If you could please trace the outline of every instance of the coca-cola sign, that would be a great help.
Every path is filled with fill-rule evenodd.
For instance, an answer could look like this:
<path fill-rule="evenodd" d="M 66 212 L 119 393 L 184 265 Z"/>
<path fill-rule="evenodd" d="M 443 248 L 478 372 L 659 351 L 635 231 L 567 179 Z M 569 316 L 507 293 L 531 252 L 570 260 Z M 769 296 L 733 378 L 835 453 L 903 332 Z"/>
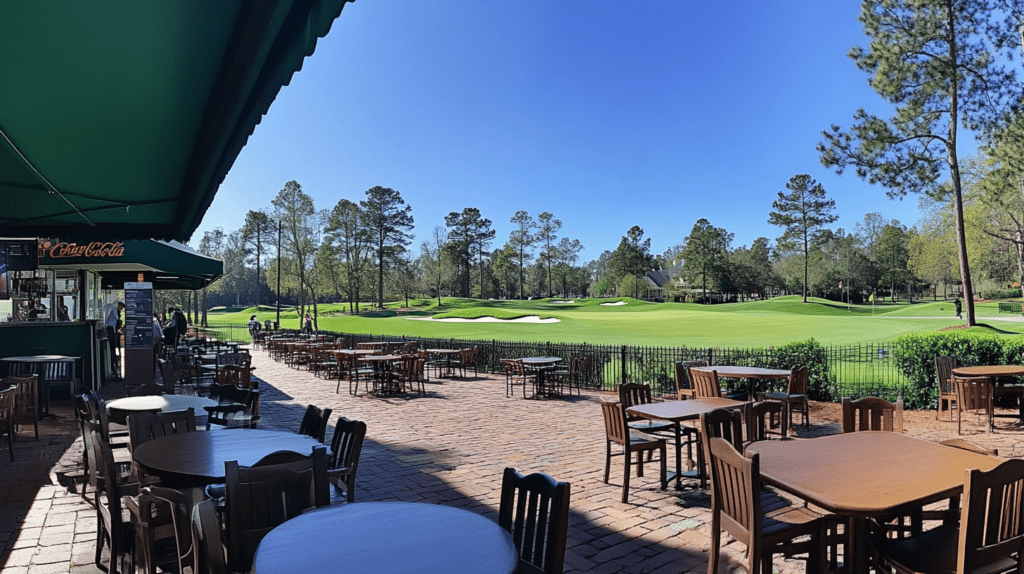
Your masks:
<path fill-rule="evenodd" d="M 48 257 L 53 259 L 68 258 L 122 257 L 124 253 L 124 242 L 106 242 L 96 241 L 81 245 L 76 243 L 58 242 L 54 244 L 49 241 L 39 243 L 39 257 Z"/>

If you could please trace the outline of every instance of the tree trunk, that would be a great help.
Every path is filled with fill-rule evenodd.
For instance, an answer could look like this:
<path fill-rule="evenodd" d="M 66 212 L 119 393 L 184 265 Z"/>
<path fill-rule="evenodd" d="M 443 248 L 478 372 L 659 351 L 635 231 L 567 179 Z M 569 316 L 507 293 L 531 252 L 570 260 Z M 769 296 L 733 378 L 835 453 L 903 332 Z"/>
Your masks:
<path fill-rule="evenodd" d="M 958 103 L 958 93 L 959 83 L 957 78 L 954 74 L 950 81 L 949 96 L 950 94 L 949 127 L 949 136 L 947 146 L 947 159 L 951 172 L 951 180 L 954 186 L 956 235 L 958 251 L 958 257 L 964 293 L 964 301 L 967 318 L 967 324 L 970 328 L 976 325 L 976 321 L 973 297 L 974 294 L 969 267 L 963 217 L 963 204 L 960 174 L 957 155 Z M 954 27 L 955 17 L 951 1 L 946 6 L 947 12 L 947 28 L 950 64 L 953 69 L 958 69 L 956 53 L 956 38 L 954 34 Z"/>

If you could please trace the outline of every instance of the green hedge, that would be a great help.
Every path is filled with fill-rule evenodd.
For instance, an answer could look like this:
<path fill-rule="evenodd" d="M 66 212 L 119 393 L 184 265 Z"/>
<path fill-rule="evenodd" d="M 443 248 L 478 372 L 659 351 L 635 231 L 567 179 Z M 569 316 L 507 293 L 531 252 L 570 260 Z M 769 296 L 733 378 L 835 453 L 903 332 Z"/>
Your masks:
<path fill-rule="evenodd" d="M 794 342 L 773 348 L 766 365 L 760 365 L 772 369 L 790 369 L 802 366 L 808 367 L 809 375 L 808 391 L 809 399 L 834 402 L 839 400 L 837 382 L 831 377 L 826 349 L 819 343 L 812 338 L 805 341 Z"/>
<path fill-rule="evenodd" d="M 1017 288 L 1013 288 L 1009 289 L 1000 289 L 985 291 L 981 292 L 980 297 L 987 299 L 1020 299 L 1022 295 L 1021 289 Z"/>
<path fill-rule="evenodd" d="M 964 332 L 908 334 L 894 340 L 894 361 L 909 381 L 903 403 L 909 408 L 933 408 L 937 400 L 937 388 L 934 357 L 941 355 L 955 356 L 959 366 L 968 366 L 1002 364 L 1020 364 L 1024 359 L 1024 338 L 1018 337 L 1004 338 L 993 335 Z"/>

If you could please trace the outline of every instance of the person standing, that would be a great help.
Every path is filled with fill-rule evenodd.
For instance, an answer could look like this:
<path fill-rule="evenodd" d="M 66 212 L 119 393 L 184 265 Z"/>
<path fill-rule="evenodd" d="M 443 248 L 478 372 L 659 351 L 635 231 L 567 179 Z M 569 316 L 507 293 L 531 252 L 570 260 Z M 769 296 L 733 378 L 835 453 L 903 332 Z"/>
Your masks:
<path fill-rule="evenodd" d="M 955 312 L 958 319 L 962 319 L 962 304 L 958 296 L 954 302 Z"/>
<path fill-rule="evenodd" d="M 119 378 L 120 351 L 119 330 L 121 322 L 120 314 L 125 307 L 124 302 L 118 301 L 114 307 L 112 307 L 105 320 L 105 327 L 110 355 L 112 376 L 114 378 Z"/>
<path fill-rule="evenodd" d="M 304 319 L 304 326 L 303 331 L 308 334 L 313 334 L 313 323 L 311 315 L 307 312 Z"/>
<path fill-rule="evenodd" d="M 187 333 L 188 328 L 187 319 L 180 309 L 181 308 L 171 308 L 167 311 L 172 314 L 172 317 L 177 330 L 176 340 L 179 340 L 184 337 Z"/>

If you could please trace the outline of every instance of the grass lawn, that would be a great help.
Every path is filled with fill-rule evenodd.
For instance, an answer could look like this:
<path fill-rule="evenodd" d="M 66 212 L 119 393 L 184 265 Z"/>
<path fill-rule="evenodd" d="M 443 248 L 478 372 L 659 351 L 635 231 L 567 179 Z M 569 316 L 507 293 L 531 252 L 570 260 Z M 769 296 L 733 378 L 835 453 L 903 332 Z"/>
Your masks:
<path fill-rule="evenodd" d="M 320 304 L 319 329 L 334 331 L 417 337 L 449 337 L 458 338 L 671 346 L 761 347 L 814 338 L 826 345 L 888 342 L 904 333 L 933 331 L 964 323 L 953 318 L 952 302 L 897 304 L 854 305 L 848 309 L 846 305 L 817 298 L 803 304 L 799 297 L 789 296 L 758 302 L 706 306 L 693 304 L 639 302 L 629 298 L 601 299 L 579 299 L 567 304 L 562 298 L 530 301 L 486 301 L 446 298 L 439 307 L 436 300 L 410 300 L 411 309 L 399 311 L 397 304 L 383 311 L 357 316 L 342 315 L 348 304 Z M 996 302 L 976 304 L 979 319 L 991 326 L 977 328 L 998 334 L 1019 334 L 1024 332 L 1024 323 L 983 319 L 999 316 Z M 435 318 L 492 316 L 504 319 L 532 316 L 559 318 L 559 323 L 457 323 L 411 320 L 431 316 Z M 255 310 L 251 308 L 235 313 L 210 312 L 210 323 L 246 323 Z M 282 310 L 282 328 L 299 328 L 299 319 L 295 309 Z M 260 320 L 273 319 L 276 314 L 262 308 L 258 314 Z M 610 306 L 600 304 L 625 300 L 626 305 Z"/>

